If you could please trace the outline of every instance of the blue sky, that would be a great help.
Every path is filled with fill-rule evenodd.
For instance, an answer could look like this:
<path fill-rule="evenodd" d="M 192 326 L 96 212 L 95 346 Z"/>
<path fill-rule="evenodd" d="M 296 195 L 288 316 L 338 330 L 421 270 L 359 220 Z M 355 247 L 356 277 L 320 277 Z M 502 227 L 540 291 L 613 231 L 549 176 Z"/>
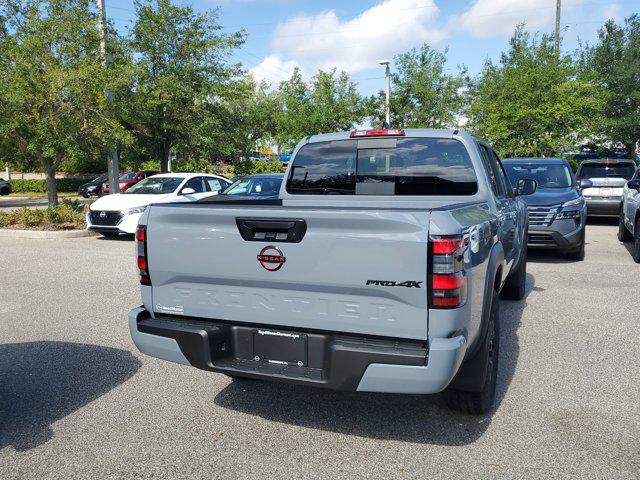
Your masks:
<path fill-rule="evenodd" d="M 275 83 L 288 77 L 295 66 L 299 66 L 307 77 L 313 75 L 318 68 L 327 69 L 334 67 L 348 71 L 357 82 L 362 93 L 371 93 L 383 87 L 383 69 L 377 65 L 377 60 L 393 56 L 426 42 L 438 49 L 448 48 L 448 68 L 455 71 L 457 65 L 464 64 L 472 75 L 478 74 L 486 58 L 498 59 L 501 51 L 507 48 L 509 38 L 516 23 L 525 22 L 532 31 L 552 32 L 555 19 L 555 0 L 387 0 L 382 1 L 242 0 L 179 0 L 203 11 L 219 7 L 221 25 L 229 32 L 244 28 L 248 35 L 246 44 L 234 54 L 233 59 L 240 62 L 257 77 Z M 638 0 L 563 0 L 561 24 L 563 28 L 563 50 L 574 50 L 579 41 L 594 41 L 598 29 L 608 17 L 618 21 L 640 10 Z M 133 0 L 106 0 L 108 16 L 119 30 L 124 32 L 134 15 Z"/>

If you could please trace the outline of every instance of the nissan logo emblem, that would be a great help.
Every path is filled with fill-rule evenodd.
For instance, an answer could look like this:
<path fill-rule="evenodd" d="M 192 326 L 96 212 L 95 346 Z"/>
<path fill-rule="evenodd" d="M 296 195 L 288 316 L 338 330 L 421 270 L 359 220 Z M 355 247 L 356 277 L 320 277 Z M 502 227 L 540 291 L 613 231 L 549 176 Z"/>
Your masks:
<path fill-rule="evenodd" d="M 106 217 L 106 213 L 105 211 L 101 211 L 99 215 L 100 218 L 104 218 Z"/>
<path fill-rule="evenodd" d="M 286 258 L 283 254 L 281 250 L 276 247 L 272 246 L 268 246 L 263 248 L 257 256 L 257 258 L 262 267 L 269 271 L 276 271 L 280 269 L 284 264 L 286 262 Z"/>

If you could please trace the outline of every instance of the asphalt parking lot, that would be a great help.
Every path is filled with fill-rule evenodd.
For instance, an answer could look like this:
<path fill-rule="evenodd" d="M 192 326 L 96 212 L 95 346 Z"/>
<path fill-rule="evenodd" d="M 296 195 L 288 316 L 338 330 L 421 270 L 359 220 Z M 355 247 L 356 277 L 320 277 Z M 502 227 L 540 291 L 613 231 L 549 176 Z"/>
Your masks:
<path fill-rule="evenodd" d="M 493 415 L 475 417 L 449 412 L 439 397 L 341 393 L 288 385 L 240 381 L 142 356 L 131 343 L 126 316 L 129 309 L 139 304 L 133 242 L 92 237 L 60 240 L 0 239 L 0 478 L 417 478 L 640 478 L 640 343 L 638 339 L 640 299 L 640 266 L 634 264 L 627 248 L 616 240 L 614 224 L 600 222 L 587 227 L 587 260 L 573 263 L 553 254 L 532 253 L 528 269 L 528 295 L 523 302 L 502 302 L 502 331 L 498 403 Z"/>

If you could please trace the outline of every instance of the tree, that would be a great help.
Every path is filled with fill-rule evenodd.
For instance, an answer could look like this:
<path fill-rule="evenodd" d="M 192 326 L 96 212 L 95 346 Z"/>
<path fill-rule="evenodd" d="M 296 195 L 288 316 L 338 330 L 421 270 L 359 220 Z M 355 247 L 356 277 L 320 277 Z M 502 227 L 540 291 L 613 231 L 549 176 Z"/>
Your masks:
<path fill-rule="evenodd" d="M 624 144 L 629 158 L 636 159 L 637 144 L 640 139 L 640 16 L 634 15 L 625 20 L 624 25 L 620 26 L 610 19 L 598 32 L 598 42 L 595 46 L 586 48 L 584 65 L 586 76 L 595 80 L 600 87 L 600 92 L 603 102 L 599 120 L 596 125 L 596 132 L 603 134 L 612 142 Z"/>
<path fill-rule="evenodd" d="M 130 45 L 135 54 L 136 67 L 131 97 L 127 104 L 124 122 L 135 133 L 139 155 L 150 160 L 159 159 L 162 171 L 167 172 L 172 149 L 194 152 L 204 141 L 202 127 L 213 108 L 224 102 L 228 94 L 228 87 L 233 77 L 239 73 L 238 67 L 225 64 L 226 57 L 232 49 L 243 42 L 242 33 L 221 34 L 217 10 L 197 14 L 191 6 L 173 5 L 170 0 L 136 0 L 137 20 L 131 31 Z"/>
<path fill-rule="evenodd" d="M 0 126 L 0 151 L 5 157 L 10 156 L 12 162 L 27 168 L 37 165 L 45 171 L 49 206 L 57 205 L 58 201 L 55 177 L 57 167 L 65 160 L 80 156 L 85 152 L 111 141 L 124 141 L 126 136 L 119 124 L 111 117 L 106 107 L 102 90 L 112 72 L 102 67 L 99 54 L 99 39 L 96 27 L 96 15 L 90 11 L 88 0 L 73 0 L 25 1 L 13 0 L 5 3 L 0 16 L 4 18 L 0 36 L 0 117 L 4 120 Z"/>
<path fill-rule="evenodd" d="M 414 49 L 394 57 L 396 72 L 392 74 L 392 82 L 390 100 L 392 125 L 400 127 L 415 128 L 441 128 L 452 127 L 457 124 L 457 116 L 462 112 L 464 105 L 463 89 L 469 83 L 464 67 L 455 75 L 445 73 L 446 51 L 442 53 L 432 49 L 428 44 L 424 44 L 418 49 Z M 370 101 L 374 105 L 373 118 L 380 126 L 385 120 L 385 92 L 381 91 Z"/>
<path fill-rule="evenodd" d="M 358 93 L 356 83 L 352 81 L 347 73 L 343 72 L 338 73 L 335 69 L 329 72 L 319 71 L 307 85 L 304 81 L 299 70 L 295 69 L 291 79 L 280 83 L 278 93 L 280 105 L 275 121 L 276 142 L 288 149 L 293 148 L 297 142 L 308 135 L 353 129 L 355 125 L 363 121 L 367 113 L 366 100 Z"/>
<path fill-rule="evenodd" d="M 468 110 L 469 126 L 474 132 L 488 141 L 506 156 L 545 156 L 574 144 L 586 135 L 589 119 L 594 117 L 599 107 L 596 85 L 577 77 L 577 71 L 569 56 L 555 59 L 553 36 L 545 35 L 531 35 L 520 25 L 510 40 L 509 52 L 502 54 L 499 66 L 487 61 L 479 76 L 472 83 L 470 89 L 471 104 Z"/>

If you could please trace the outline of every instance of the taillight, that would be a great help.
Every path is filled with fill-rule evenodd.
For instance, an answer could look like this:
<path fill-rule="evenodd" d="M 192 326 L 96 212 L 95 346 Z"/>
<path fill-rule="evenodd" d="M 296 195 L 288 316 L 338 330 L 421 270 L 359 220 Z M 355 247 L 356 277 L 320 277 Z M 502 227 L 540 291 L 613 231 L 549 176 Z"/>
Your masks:
<path fill-rule="evenodd" d="M 464 253 L 467 247 L 468 240 L 462 236 L 430 236 L 431 262 L 431 269 L 430 288 L 431 294 L 429 304 L 431 308 L 457 308 L 462 306 L 466 303 L 467 291 L 467 282 L 464 267 Z"/>
<path fill-rule="evenodd" d="M 142 285 L 151 286 L 151 282 L 148 269 L 147 250 L 147 239 L 146 226 L 138 226 L 136 232 L 137 254 L 137 264 L 140 276 L 140 282 Z"/>

